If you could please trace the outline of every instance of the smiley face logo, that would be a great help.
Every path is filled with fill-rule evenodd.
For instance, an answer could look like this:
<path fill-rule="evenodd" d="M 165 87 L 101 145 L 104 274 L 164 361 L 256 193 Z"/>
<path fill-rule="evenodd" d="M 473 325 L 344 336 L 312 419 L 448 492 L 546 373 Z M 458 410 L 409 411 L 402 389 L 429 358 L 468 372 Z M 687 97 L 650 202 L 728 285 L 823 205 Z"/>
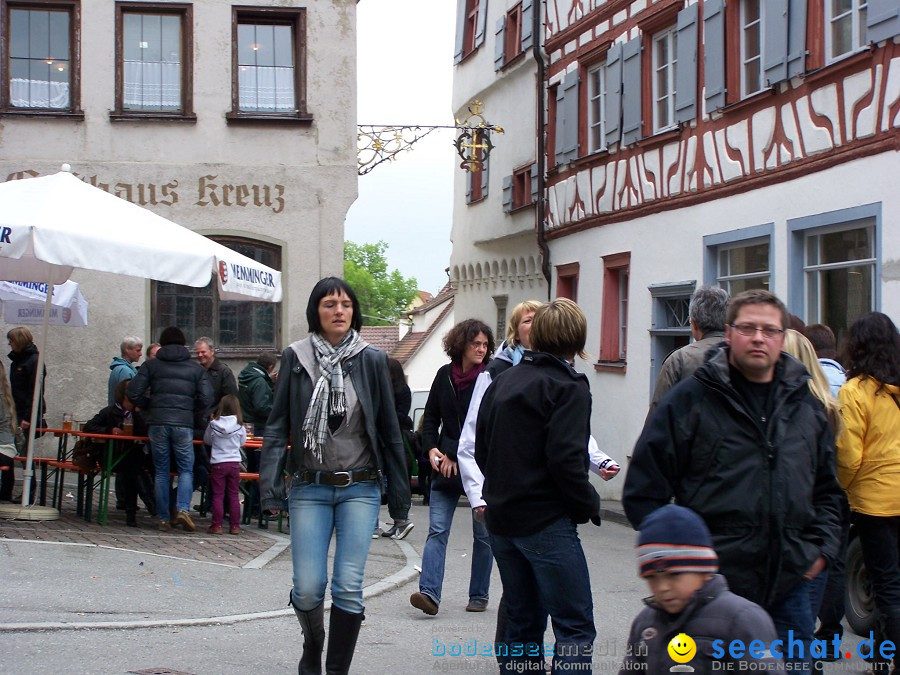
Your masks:
<path fill-rule="evenodd" d="M 692 660 L 696 653 L 696 645 L 693 639 L 688 635 L 684 633 L 679 633 L 668 643 L 667 651 L 671 659 L 677 663 L 682 664 L 687 663 Z"/>

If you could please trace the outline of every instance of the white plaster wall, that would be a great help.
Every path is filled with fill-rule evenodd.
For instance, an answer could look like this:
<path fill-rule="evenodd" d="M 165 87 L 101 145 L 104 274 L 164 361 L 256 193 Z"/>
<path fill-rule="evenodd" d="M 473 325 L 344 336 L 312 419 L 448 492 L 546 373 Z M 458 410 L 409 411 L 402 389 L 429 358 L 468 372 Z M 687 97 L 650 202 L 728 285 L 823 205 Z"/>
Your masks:
<path fill-rule="evenodd" d="M 882 277 L 880 281 L 881 310 L 900 324 L 900 197 L 894 184 L 900 165 L 897 153 L 889 152 L 833 167 L 789 182 L 674 211 L 668 211 L 627 222 L 612 223 L 551 242 L 551 263 L 580 261 L 578 300 L 588 318 L 587 350 L 591 360 L 578 362 L 577 368 L 589 376 L 593 397 L 592 429 L 600 447 L 624 465 L 641 430 L 651 395 L 650 366 L 650 346 L 651 300 L 648 285 L 703 278 L 703 236 L 774 222 L 774 248 L 773 291 L 787 301 L 788 282 L 788 220 L 878 202 L 882 204 Z M 627 374 L 595 372 L 593 366 L 599 352 L 602 285 L 602 256 L 630 250 L 631 254 Z M 601 486 L 601 496 L 619 498 L 623 481 L 621 477 Z"/>
<path fill-rule="evenodd" d="M 455 311 L 450 311 L 435 328 L 429 337 L 420 347 L 419 351 L 404 366 L 408 384 L 412 390 L 421 389 L 428 390 L 431 386 L 437 370 L 449 360 L 442 347 L 442 341 L 447 332 L 455 325 Z"/>
<path fill-rule="evenodd" d="M 305 309 L 309 291 L 319 277 L 342 274 L 344 216 L 357 195 L 356 150 L 356 0 L 316 2 L 261 0 L 255 5 L 307 7 L 307 107 L 315 117 L 311 125 L 227 124 L 224 115 L 231 107 L 231 4 L 215 0 L 194 0 L 194 123 L 133 121 L 110 123 L 108 113 L 114 109 L 114 8 L 110 3 L 82 2 L 81 72 L 83 121 L 6 117 L 0 125 L 0 181 L 23 171 L 51 174 L 67 161 L 79 176 L 108 184 L 111 191 L 138 201 L 139 185 L 169 188 L 168 197 L 146 205 L 157 213 L 204 234 L 232 234 L 264 240 L 282 246 L 283 291 L 281 341 L 285 345 L 306 335 Z M 91 306 L 88 329 L 51 328 L 47 351 L 49 421 L 56 423 L 65 409 L 83 420 L 105 405 L 109 363 L 124 335 L 135 334 L 150 344 L 150 282 L 145 280 L 77 270 L 74 274 Z M 221 185 L 269 186 L 272 206 L 225 206 Z M 229 362 L 236 374 L 251 359 L 242 357 Z"/>

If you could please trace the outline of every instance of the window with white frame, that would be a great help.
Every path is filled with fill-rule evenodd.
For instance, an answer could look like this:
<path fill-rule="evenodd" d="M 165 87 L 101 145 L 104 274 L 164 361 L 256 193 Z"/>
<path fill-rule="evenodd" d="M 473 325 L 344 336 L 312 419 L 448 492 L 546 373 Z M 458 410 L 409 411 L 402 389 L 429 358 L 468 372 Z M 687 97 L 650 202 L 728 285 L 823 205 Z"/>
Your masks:
<path fill-rule="evenodd" d="M 770 253 L 770 243 L 769 238 L 761 239 L 720 246 L 717 251 L 716 282 L 732 296 L 743 291 L 751 289 L 770 289 L 770 271 L 769 267 Z"/>
<path fill-rule="evenodd" d="M 653 133 L 665 130 L 673 126 L 675 122 L 675 75 L 677 59 L 677 32 L 674 26 L 653 36 L 653 53 L 652 57 L 653 79 L 652 83 L 653 97 Z"/>
<path fill-rule="evenodd" d="M 588 140 L 589 152 L 594 152 L 606 149 L 605 116 L 606 90 L 606 80 L 605 76 L 606 62 L 590 67 L 587 71 L 588 91 L 587 98 L 588 116 Z"/>
<path fill-rule="evenodd" d="M 741 89 L 742 97 L 746 97 L 756 93 L 763 89 L 764 83 L 762 63 L 763 43 L 764 37 L 763 30 L 764 20 L 763 16 L 765 3 L 761 0 L 744 0 L 741 4 Z"/>
<path fill-rule="evenodd" d="M 71 0 L 53 3 L 3 2 L 4 16 L 0 18 L 0 24 L 4 23 L 2 51 L 4 58 L 0 68 L 3 72 L 3 94 L 0 98 L 3 108 L 9 110 L 29 110 L 37 113 L 46 112 L 73 111 L 78 105 L 76 89 L 77 84 L 78 50 L 73 48 L 73 36 L 78 20 L 79 3 Z"/>
<path fill-rule="evenodd" d="M 863 221 L 850 228 L 837 226 L 806 232 L 804 240 L 804 268 L 807 316 L 806 323 L 822 323 L 829 326 L 838 337 L 861 315 L 875 309 L 876 258 L 875 253 L 875 224 Z"/>
<path fill-rule="evenodd" d="M 832 61 L 860 50 L 867 45 L 867 0 L 825 0 L 825 24 L 826 52 L 828 60 Z"/>

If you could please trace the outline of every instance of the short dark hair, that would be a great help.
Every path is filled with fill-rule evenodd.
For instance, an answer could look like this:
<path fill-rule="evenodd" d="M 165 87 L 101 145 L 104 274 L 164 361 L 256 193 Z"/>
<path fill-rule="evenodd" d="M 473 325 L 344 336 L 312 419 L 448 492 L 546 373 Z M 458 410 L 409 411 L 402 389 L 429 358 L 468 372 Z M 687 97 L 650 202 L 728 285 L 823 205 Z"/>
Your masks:
<path fill-rule="evenodd" d="M 306 317 L 310 332 L 321 333 L 321 327 L 318 310 L 320 301 L 326 296 L 345 294 L 349 297 L 352 303 L 352 309 L 351 328 L 359 332 L 362 326 L 362 319 L 360 306 L 356 295 L 352 288 L 342 279 L 335 277 L 326 277 L 317 282 L 310 294 L 306 312 Z"/>
<path fill-rule="evenodd" d="M 836 355 L 836 342 L 834 334 L 831 328 L 823 324 L 813 324 L 806 326 L 803 332 L 814 348 L 818 358 L 834 359 Z"/>
<path fill-rule="evenodd" d="M 160 345 L 163 346 L 174 344 L 183 346 L 186 345 L 186 339 L 182 330 L 174 326 L 169 326 L 162 331 L 159 340 Z"/>
<path fill-rule="evenodd" d="M 257 357 L 256 362 L 261 366 L 267 369 L 273 366 L 277 363 L 277 359 L 276 355 L 270 352 L 263 352 Z"/>
<path fill-rule="evenodd" d="M 443 338 L 443 348 L 446 354 L 455 362 L 461 361 L 467 345 L 475 339 L 479 333 L 484 333 L 488 341 L 488 346 L 485 358 L 483 362 L 487 363 L 493 354 L 495 348 L 493 335 L 491 329 L 483 322 L 477 319 L 466 319 L 453 327 Z"/>
<path fill-rule="evenodd" d="M 690 299 L 689 312 L 690 319 L 694 322 L 699 330 L 704 334 L 713 331 L 723 331 L 724 329 L 729 296 L 728 291 L 718 286 L 704 285 L 697 288 Z"/>
<path fill-rule="evenodd" d="M 540 307 L 535 314 L 530 335 L 531 350 L 548 353 L 557 357 L 569 359 L 577 355 L 585 358 L 584 348 L 586 341 L 587 324 L 585 315 L 576 303 L 568 298 L 560 297 Z"/>
<path fill-rule="evenodd" d="M 789 320 L 789 314 L 785 305 L 775 294 L 763 289 L 750 289 L 742 292 L 732 298 L 729 303 L 726 318 L 726 323 L 730 324 L 734 322 L 739 314 L 742 307 L 746 305 L 769 305 L 774 307 L 780 311 L 782 318 L 782 328 L 785 329 L 791 327 Z"/>

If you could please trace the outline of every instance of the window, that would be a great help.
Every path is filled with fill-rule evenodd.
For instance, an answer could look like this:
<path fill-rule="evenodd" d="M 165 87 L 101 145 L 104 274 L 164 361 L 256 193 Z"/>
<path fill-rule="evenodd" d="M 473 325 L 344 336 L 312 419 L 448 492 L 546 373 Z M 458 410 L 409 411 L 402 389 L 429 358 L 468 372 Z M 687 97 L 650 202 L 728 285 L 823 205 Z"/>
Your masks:
<path fill-rule="evenodd" d="M 520 2 L 508 12 L 506 18 L 504 49 L 504 63 L 509 63 L 519 55 L 522 51 L 522 6 Z"/>
<path fill-rule="evenodd" d="M 309 120 L 313 117 L 306 111 L 306 52 L 305 9 L 259 9 L 233 8 L 233 111 L 226 116 L 231 120 L 246 118 L 257 120 L 264 119 L 288 119 Z"/>
<path fill-rule="evenodd" d="M 769 289 L 770 285 L 769 265 L 770 253 L 770 244 L 769 239 L 752 242 L 743 242 L 739 244 L 718 247 L 716 283 L 727 290 L 732 296 L 743 291 L 751 289 Z"/>
<path fill-rule="evenodd" d="M 192 116 L 192 46 L 191 39 L 192 9 L 190 5 L 173 4 L 157 5 L 121 2 L 116 5 L 116 116 Z"/>
<path fill-rule="evenodd" d="M 527 206 L 532 204 L 532 173 L 533 164 L 518 170 L 513 175 L 513 193 L 512 206 L 513 210 Z"/>
<path fill-rule="evenodd" d="M 652 316 L 650 333 L 651 337 L 651 365 L 650 396 L 652 397 L 655 382 L 663 363 L 670 353 L 690 343 L 691 337 L 689 310 L 691 296 L 697 284 L 693 281 L 666 283 L 651 285 L 649 289 L 653 302 L 651 306 Z"/>
<path fill-rule="evenodd" d="M 476 35 L 478 31 L 478 21 L 480 0 L 465 0 L 465 7 L 463 43 L 463 56 L 467 55 L 474 51 L 476 47 Z"/>
<path fill-rule="evenodd" d="M 208 335 L 226 354 L 252 356 L 262 349 L 281 349 L 280 329 L 281 303 L 220 301 L 214 281 L 202 289 L 161 282 L 152 282 L 151 291 L 152 296 L 151 333 L 156 337 L 165 326 L 176 325 L 183 329 L 189 345 L 200 336 Z M 227 247 L 277 270 L 281 270 L 281 252 L 278 246 L 254 240 L 220 237 L 211 237 Z"/>
<path fill-rule="evenodd" d="M 578 284 L 580 265 L 576 262 L 557 266 L 557 280 L 556 297 L 565 297 L 577 303 L 578 291 Z"/>
<path fill-rule="evenodd" d="M 674 27 L 653 36 L 653 58 L 652 62 L 653 72 L 652 86 L 653 96 L 653 129 L 654 133 L 671 128 L 675 123 L 675 75 L 677 60 L 677 33 Z"/>
<path fill-rule="evenodd" d="M 806 288 L 807 323 L 822 323 L 831 327 L 836 335 L 840 335 L 861 315 L 875 309 L 875 267 L 874 224 L 861 224 L 850 229 L 834 228 L 808 233 L 805 238 L 805 260 L 804 269 Z"/>
<path fill-rule="evenodd" d="M 2 59 L 3 92 L 0 101 L 3 110 L 36 113 L 78 113 L 79 97 L 79 68 L 76 32 L 80 19 L 80 6 L 77 0 L 62 0 L 53 3 L 17 2 L 9 0 L 3 4 L 3 15 L 0 20 L 3 30 L 3 53 L 9 57 Z"/>
<path fill-rule="evenodd" d="M 764 4 L 761 0 L 744 0 L 741 4 L 741 90 L 742 96 L 746 97 L 756 93 L 763 89 L 764 83 L 762 63 L 763 44 Z"/>
<path fill-rule="evenodd" d="M 605 76 L 606 62 L 588 68 L 587 73 L 588 88 L 587 93 L 587 102 L 588 112 L 587 116 L 588 132 L 588 152 L 595 152 L 606 149 L 605 107 L 606 103 L 606 80 Z"/>
<path fill-rule="evenodd" d="M 602 257 L 604 269 L 603 276 L 600 359 L 598 366 L 611 365 L 617 368 L 624 368 L 627 355 L 627 340 L 630 258 L 630 253 L 626 252 Z"/>
<path fill-rule="evenodd" d="M 825 0 L 825 20 L 826 24 L 825 33 L 827 59 L 831 61 L 860 50 L 867 45 L 867 0 Z"/>
<path fill-rule="evenodd" d="M 505 339 L 506 333 L 507 316 L 508 296 L 505 295 L 501 296 L 494 296 L 496 311 L 495 342 L 498 346 L 501 341 Z"/>

